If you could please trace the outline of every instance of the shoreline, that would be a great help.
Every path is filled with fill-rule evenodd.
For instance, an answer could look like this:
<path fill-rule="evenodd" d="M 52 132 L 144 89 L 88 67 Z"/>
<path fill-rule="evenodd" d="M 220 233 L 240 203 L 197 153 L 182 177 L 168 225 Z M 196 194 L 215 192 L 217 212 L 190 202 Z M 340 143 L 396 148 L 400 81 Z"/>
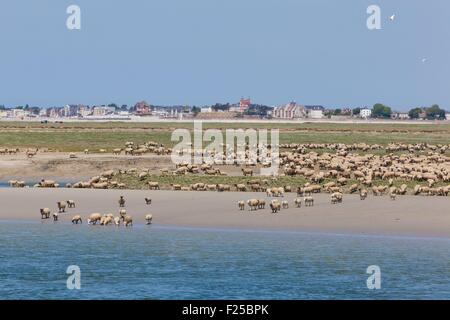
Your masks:
<path fill-rule="evenodd" d="M 60 222 L 69 223 L 73 215 L 80 214 L 85 220 L 89 214 L 94 212 L 118 214 L 119 208 L 117 200 L 121 194 L 127 200 L 125 209 L 133 218 L 135 225 L 145 225 L 144 216 L 150 212 L 153 216 L 153 224 L 157 227 L 188 228 L 270 232 L 300 232 L 304 233 L 388 237 L 450 238 L 450 215 L 448 211 L 450 204 L 448 197 L 403 196 L 392 202 L 388 197 L 370 197 L 363 202 L 356 195 L 345 195 L 343 204 L 331 205 L 329 199 L 329 194 L 316 194 L 314 207 L 294 208 L 293 203 L 296 194 L 287 194 L 284 199 L 289 201 L 290 208 L 273 215 L 268 207 L 257 211 L 249 211 L 247 205 L 245 211 L 238 211 L 237 201 L 253 198 L 265 199 L 268 204 L 271 198 L 267 198 L 264 193 L 210 192 L 130 190 L 38 189 L 16 189 L 2 188 L 0 192 L 1 205 L 0 210 L 0 221 L 40 221 L 39 208 L 49 207 L 52 212 L 56 212 L 56 202 L 70 199 L 75 201 L 77 205 L 75 209 L 68 209 L 68 213 L 59 215 Z M 152 204 L 147 207 L 143 197 L 152 197 Z M 50 218 L 42 223 L 54 223 Z"/>
<path fill-rule="evenodd" d="M 288 229 L 237 228 L 221 227 L 202 227 L 162 224 L 153 223 L 150 227 L 142 223 L 133 226 L 140 228 L 150 228 L 159 230 L 178 231 L 220 232 L 225 233 L 246 233 L 269 234 L 284 234 L 316 236 L 342 237 L 376 239 L 381 239 L 386 240 L 390 239 L 395 240 L 417 240 L 440 241 L 450 241 L 450 236 L 441 236 L 443 237 L 427 235 L 405 235 L 383 234 L 377 234 L 355 233 L 350 232 L 344 233 L 317 231 L 309 230 L 311 231 Z M 11 224 L 32 224 L 45 223 L 45 221 L 10 219 L 0 219 L 0 223 Z M 68 221 L 60 222 L 54 222 L 68 226 L 73 225 Z M 115 228 L 115 226 L 111 225 L 106 228 Z"/>

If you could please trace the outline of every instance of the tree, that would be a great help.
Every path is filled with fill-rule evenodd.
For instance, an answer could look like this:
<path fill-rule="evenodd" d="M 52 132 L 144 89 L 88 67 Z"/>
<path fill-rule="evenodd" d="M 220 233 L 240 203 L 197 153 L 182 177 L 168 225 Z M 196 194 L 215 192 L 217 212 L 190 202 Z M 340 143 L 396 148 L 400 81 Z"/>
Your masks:
<path fill-rule="evenodd" d="M 419 118 L 421 113 L 422 113 L 422 109 L 420 108 L 415 108 L 411 109 L 408 113 L 409 117 L 412 119 L 417 119 Z"/>
<path fill-rule="evenodd" d="M 192 108 L 192 112 L 195 117 L 196 115 L 197 117 L 198 113 L 200 113 L 201 109 L 199 107 L 193 106 Z"/>
<path fill-rule="evenodd" d="M 392 112 L 391 108 L 380 103 L 378 103 L 373 106 L 372 115 L 372 117 L 377 118 L 390 118 Z"/>
<path fill-rule="evenodd" d="M 333 115 L 341 115 L 342 111 L 342 110 L 338 108 L 339 109 L 335 109 L 333 112 Z"/>
<path fill-rule="evenodd" d="M 445 110 L 444 110 L 439 107 L 440 106 L 436 104 L 425 110 L 426 116 L 426 118 L 430 120 L 439 119 L 445 119 Z"/>
<path fill-rule="evenodd" d="M 112 103 L 108 104 L 108 107 L 115 107 L 113 108 L 118 109 L 118 107 L 115 103 Z"/>
<path fill-rule="evenodd" d="M 352 114 L 356 116 L 359 115 L 360 115 L 361 109 L 360 107 L 357 107 L 352 110 Z"/>

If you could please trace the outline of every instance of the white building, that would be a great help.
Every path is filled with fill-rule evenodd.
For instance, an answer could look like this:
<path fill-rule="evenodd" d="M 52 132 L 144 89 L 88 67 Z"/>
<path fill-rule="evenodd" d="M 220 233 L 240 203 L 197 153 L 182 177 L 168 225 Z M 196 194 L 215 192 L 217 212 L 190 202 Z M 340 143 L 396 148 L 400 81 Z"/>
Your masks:
<path fill-rule="evenodd" d="M 372 111 L 372 110 L 368 108 L 364 108 L 360 110 L 360 117 L 363 118 L 367 118 L 371 117 Z"/>
<path fill-rule="evenodd" d="M 450 120 L 450 112 L 446 112 L 445 116 L 446 118 L 446 120 Z"/>
<path fill-rule="evenodd" d="M 208 113 L 212 112 L 212 108 L 210 107 L 202 107 L 200 110 L 201 113 Z"/>
<path fill-rule="evenodd" d="M 306 111 L 307 113 L 307 117 L 313 119 L 322 119 L 324 115 L 324 107 L 322 106 L 305 106 Z"/>

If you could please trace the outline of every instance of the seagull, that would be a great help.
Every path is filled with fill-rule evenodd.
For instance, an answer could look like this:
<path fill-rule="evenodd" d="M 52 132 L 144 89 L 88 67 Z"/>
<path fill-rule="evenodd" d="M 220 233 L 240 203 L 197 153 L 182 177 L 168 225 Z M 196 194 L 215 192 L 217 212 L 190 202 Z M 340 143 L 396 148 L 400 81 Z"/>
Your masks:
<path fill-rule="evenodd" d="M 396 16 L 394 13 L 393 15 L 389 17 L 390 21 L 394 21 Z"/>
<path fill-rule="evenodd" d="M 422 58 L 421 62 L 422 60 L 422 64 L 423 63 L 427 62 L 428 59 L 426 58 Z"/>

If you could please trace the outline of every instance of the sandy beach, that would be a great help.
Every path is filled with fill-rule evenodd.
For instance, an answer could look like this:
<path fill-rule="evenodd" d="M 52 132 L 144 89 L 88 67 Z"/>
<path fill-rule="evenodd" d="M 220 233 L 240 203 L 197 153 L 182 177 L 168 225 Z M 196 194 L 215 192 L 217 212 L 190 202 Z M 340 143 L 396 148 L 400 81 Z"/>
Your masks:
<path fill-rule="evenodd" d="M 77 205 L 75 209 L 68 209 L 67 214 L 61 214 L 59 223 L 69 223 L 73 215 L 80 213 L 85 220 L 89 214 L 94 212 L 119 214 L 118 198 L 121 194 L 125 196 L 127 213 L 133 216 L 135 224 L 145 224 L 144 215 L 152 213 L 154 225 L 167 226 L 210 228 L 225 228 L 259 230 L 277 230 L 374 235 L 437 237 L 450 237 L 450 199 L 446 197 L 403 196 L 392 202 L 388 197 L 370 197 L 362 203 L 358 195 L 346 195 L 342 204 L 334 205 L 330 203 L 328 193 L 315 196 L 315 207 L 295 208 L 293 204 L 294 194 L 287 194 L 284 199 L 289 201 L 290 207 L 277 214 L 272 214 L 269 208 L 256 211 L 238 211 L 237 201 L 253 198 L 271 200 L 262 193 L 212 192 L 189 192 L 129 190 L 40 189 L 7 189 L 0 189 L 0 220 L 19 220 L 40 221 L 39 208 L 47 207 L 56 212 L 56 202 L 70 199 L 75 201 Z M 144 197 L 151 197 L 152 205 L 145 205 Z M 43 223 L 54 223 L 50 220 L 43 220 Z"/>

